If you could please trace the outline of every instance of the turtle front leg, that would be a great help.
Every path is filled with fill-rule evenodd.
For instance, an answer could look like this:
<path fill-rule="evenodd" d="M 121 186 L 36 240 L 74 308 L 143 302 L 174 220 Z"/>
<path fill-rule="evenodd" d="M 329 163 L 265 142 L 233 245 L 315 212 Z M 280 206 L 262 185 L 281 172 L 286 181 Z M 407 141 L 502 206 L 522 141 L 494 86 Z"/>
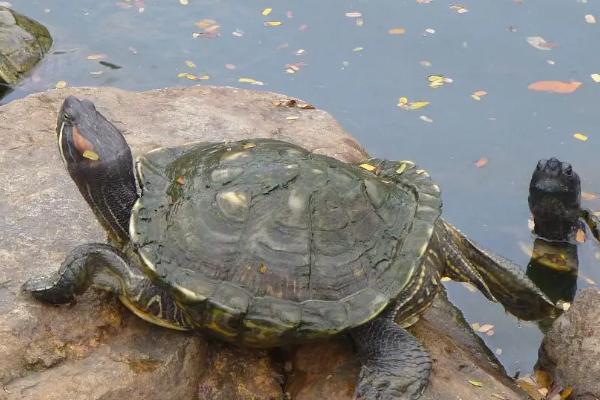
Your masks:
<path fill-rule="evenodd" d="M 427 385 L 432 365 L 430 357 L 420 343 L 409 333 L 394 322 L 393 317 L 394 312 L 388 310 L 375 319 L 363 325 L 353 329 L 350 333 L 356 345 L 359 355 L 363 361 L 354 397 L 357 400 L 417 400 Z"/>
<path fill-rule="evenodd" d="M 63 263 L 58 271 L 48 276 L 35 277 L 25 282 L 22 289 L 37 299 L 52 304 L 64 304 L 73 301 L 76 295 L 82 294 L 91 286 L 112 292 L 118 295 L 123 304 L 140 317 L 155 324 L 173 329 L 184 330 L 191 329 L 183 313 L 173 297 L 166 291 L 157 285 L 135 268 L 131 266 L 123 254 L 115 248 L 109 245 L 97 243 L 80 245 L 72 250 Z"/>
<path fill-rule="evenodd" d="M 495 299 L 505 306 L 507 310 L 519 318 L 526 320 L 538 319 L 553 315 L 557 312 L 557 308 L 527 276 L 517 264 L 505 258 L 484 249 L 466 237 L 452 225 L 440 218 L 436 226 L 436 233 L 439 237 L 438 242 L 447 249 L 441 249 L 442 256 L 459 254 L 459 257 L 446 258 L 446 274 L 452 278 L 461 281 L 466 281 L 474 284 L 481 289 L 481 284 L 485 286 L 483 293 L 490 297 L 488 293 L 492 295 L 491 299 Z M 474 281 L 469 278 L 473 271 L 481 278 Z"/>

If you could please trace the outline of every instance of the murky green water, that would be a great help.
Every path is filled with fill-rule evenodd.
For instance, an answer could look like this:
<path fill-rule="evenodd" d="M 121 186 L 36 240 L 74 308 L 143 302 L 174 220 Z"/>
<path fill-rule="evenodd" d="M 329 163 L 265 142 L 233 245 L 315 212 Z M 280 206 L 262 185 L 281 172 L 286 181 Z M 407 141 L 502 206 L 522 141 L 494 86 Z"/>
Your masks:
<path fill-rule="evenodd" d="M 449 6 L 457 3 L 435 0 L 427 4 L 408 1 L 211 1 L 189 0 L 187 7 L 174 0 L 123 2 L 88 0 L 13 0 L 13 7 L 47 25 L 55 39 L 54 51 L 19 88 L 5 98 L 4 102 L 50 88 L 63 79 L 70 86 L 111 86 L 139 90 L 201 83 L 177 76 L 186 72 L 198 77 L 209 75 L 208 84 L 237 86 L 280 92 L 300 97 L 333 114 L 373 155 L 395 159 L 415 159 L 433 175 L 443 188 L 446 218 L 477 241 L 525 266 L 530 258 L 520 249 L 534 242 L 528 228 L 527 187 L 536 160 L 554 155 L 571 162 L 582 177 L 584 192 L 600 192 L 600 171 L 597 167 L 600 138 L 600 86 L 589 75 L 600 72 L 600 25 L 586 22 L 586 14 L 600 19 L 600 4 L 593 0 L 482 0 L 459 3 L 467 12 Z M 500 307 L 456 284 L 449 284 L 449 294 L 470 322 L 494 324 L 494 336 L 481 335 L 492 349 L 503 349 L 499 357 L 510 373 L 529 371 L 536 359 L 541 335 L 534 324 L 518 322 Z M 579 247 L 580 289 L 600 280 L 600 262 L 595 257 L 600 247 L 590 240 Z M 578 81 L 583 83 L 573 94 L 557 94 L 529 91 L 528 84 L 542 80 Z M 409 111 L 396 106 L 401 96 L 413 101 L 431 102 L 425 108 Z M 428 86 L 428 75 L 444 75 L 453 81 L 435 89 Z M 545 38 L 549 50 L 534 49 L 525 39 L 537 36 Z M 102 60 L 123 67 L 115 70 L 86 58 L 91 55 L 106 55 Z M 265 83 L 261 86 L 240 83 L 238 78 L 250 78 Z M 589 137 L 586 143 L 572 138 L 577 131 Z M 478 169 L 474 161 L 487 157 L 488 164 Z M 470 96 L 477 91 L 486 91 L 479 102 Z M 389 29 L 404 28 L 404 34 L 391 35 Z M 587 201 L 588 206 L 600 209 L 600 201 Z M 267 7 L 274 8 L 268 17 L 260 13 Z M 267 21 L 282 22 L 279 26 L 264 26 Z M 194 24 L 203 20 L 204 30 Z M 193 61 L 195 69 L 185 64 Z"/>

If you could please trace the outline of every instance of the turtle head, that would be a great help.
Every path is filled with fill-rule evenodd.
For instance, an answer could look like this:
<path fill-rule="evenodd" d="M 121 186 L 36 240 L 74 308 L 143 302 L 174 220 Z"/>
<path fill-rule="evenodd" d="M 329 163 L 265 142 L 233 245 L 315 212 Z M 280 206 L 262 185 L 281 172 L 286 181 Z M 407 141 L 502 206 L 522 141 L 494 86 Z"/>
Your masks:
<path fill-rule="evenodd" d="M 121 242 L 128 240 L 128 228 L 131 209 L 137 197 L 136 181 L 133 172 L 133 161 L 131 151 L 122 133 L 97 110 L 90 100 L 82 100 L 70 95 L 65 99 L 59 112 L 56 130 L 59 151 L 69 173 L 100 222 L 112 237 Z"/>
<path fill-rule="evenodd" d="M 546 239 L 555 240 L 567 240 L 571 232 L 577 228 L 580 214 L 581 190 L 580 178 L 569 163 L 562 162 L 555 158 L 551 158 L 547 160 L 540 160 L 533 173 L 529 189 L 529 206 L 534 218 L 535 226 L 535 233 Z"/>
<path fill-rule="evenodd" d="M 72 95 L 65 99 L 59 112 L 56 131 L 60 153 L 69 171 L 79 168 L 100 168 L 108 163 L 112 163 L 123 157 L 131 159 L 131 152 L 121 132 L 97 111 L 93 103 L 88 100 L 80 100 Z"/>

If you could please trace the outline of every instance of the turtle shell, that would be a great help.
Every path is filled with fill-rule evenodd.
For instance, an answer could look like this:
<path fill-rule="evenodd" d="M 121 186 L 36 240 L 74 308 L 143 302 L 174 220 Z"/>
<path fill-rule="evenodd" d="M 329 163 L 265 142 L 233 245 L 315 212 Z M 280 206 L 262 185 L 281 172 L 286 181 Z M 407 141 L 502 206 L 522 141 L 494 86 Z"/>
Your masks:
<path fill-rule="evenodd" d="M 137 172 L 142 194 L 132 213 L 130 234 L 146 272 L 154 279 L 170 288 L 196 325 L 213 331 L 223 338 L 260 346 L 269 346 L 334 334 L 372 319 L 404 289 L 421 263 L 440 210 L 439 191 L 423 170 L 399 168 L 402 179 L 386 180 L 365 169 L 276 140 L 259 139 L 232 143 L 206 143 L 155 150 L 138 159 Z"/>

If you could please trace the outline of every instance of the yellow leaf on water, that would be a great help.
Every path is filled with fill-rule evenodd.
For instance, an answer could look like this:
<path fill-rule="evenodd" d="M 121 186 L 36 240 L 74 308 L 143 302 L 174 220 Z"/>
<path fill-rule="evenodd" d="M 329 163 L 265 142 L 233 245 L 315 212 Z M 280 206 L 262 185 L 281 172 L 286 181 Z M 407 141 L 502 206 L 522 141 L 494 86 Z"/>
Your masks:
<path fill-rule="evenodd" d="M 442 282 L 447 282 L 451 281 L 451 278 L 450 278 L 446 276 L 443 277 L 439 280 Z"/>
<path fill-rule="evenodd" d="M 272 8 L 268 7 L 264 9 L 263 9 L 261 13 L 263 16 L 267 16 L 272 12 Z"/>
<path fill-rule="evenodd" d="M 359 165 L 359 167 L 364 169 L 370 172 L 372 172 L 376 170 L 376 167 L 370 164 L 366 163 L 363 163 Z"/>
<path fill-rule="evenodd" d="M 578 132 L 576 133 L 572 136 L 576 139 L 584 142 L 588 140 L 588 136 L 585 135 L 581 133 Z"/>
<path fill-rule="evenodd" d="M 196 64 L 192 61 L 188 60 L 186 62 L 185 60 L 185 64 L 190 68 L 196 68 Z"/>
<path fill-rule="evenodd" d="M 83 154 L 81 155 L 85 158 L 95 161 L 99 160 L 99 155 L 96 153 L 90 150 L 85 150 Z"/>
<path fill-rule="evenodd" d="M 353 50 L 353 52 L 359 52 L 365 49 L 362 47 L 355 47 Z"/>
<path fill-rule="evenodd" d="M 593 73 L 595 74 L 591 74 L 591 77 L 594 82 L 599 83 L 600 83 L 600 74 L 598 73 Z"/>
<path fill-rule="evenodd" d="M 585 21 L 589 24 L 594 24 L 596 23 L 596 19 L 595 19 L 594 15 L 588 14 L 586 15 L 585 16 Z"/>
<path fill-rule="evenodd" d="M 408 98 L 406 97 L 400 97 L 398 101 L 398 106 L 406 105 L 408 102 Z"/>
<path fill-rule="evenodd" d="M 106 58 L 106 54 L 92 54 L 85 57 L 89 60 L 99 60 L 105 58 Z"/>
<path fill-rule="evenodd" d="M 262 86 L 265 84 L 261 81 L 256 80 L 251 78 L 240 78 L 239 77 L 238 82 Z"/>
<path fill-rule="evenodd" d="M 483 387 L 483 383 L 479 381 L 473 380 L 468 380 L 468 382 L 472 385 L 476 387 Z"/>
<path fill-rule="evenodd" d="M 55 84 L 55 88 L 58 89 L 62 89 L 66 87 L 67 86 L 67 82 L 63 80 L 60 81 L 59 81 Z"/>
<path fill-rule="evenodd" d="M 392 28 L 388 30 L 388 34 L 393 35 L 403 35 L 405 32 L 405 28 L 399 27 L 395 28 Z"/>
<path fill-rule="evenodd" d="M 480 101 L 483 96 L 487 95 L 487 92 L 482 90 L 478 90 L 480 91 L 476 91 L 470 95 L 475 100 Z"/>
<path fill-rule="evenodd" d="M 180 4 L 183 5 L 187 5 L 189 4 L 188 0 L 179 0 Z"/>
<path fill-rule="evenodd" d="M 282 22 L 280 21 L 267 21 L 266 23 L 265 21 L 265 26 L 272 27 L 276 27 L 282 25 Z"/>
<path fill-rule="evenodd" d="M 408 105 L 408 108 L 411 110 L 415 110 L 420 109 L 426 107 L 429 103 L 430 102 L 423 101 L 419 101 L 417 102 L 413 102 Z"/>

